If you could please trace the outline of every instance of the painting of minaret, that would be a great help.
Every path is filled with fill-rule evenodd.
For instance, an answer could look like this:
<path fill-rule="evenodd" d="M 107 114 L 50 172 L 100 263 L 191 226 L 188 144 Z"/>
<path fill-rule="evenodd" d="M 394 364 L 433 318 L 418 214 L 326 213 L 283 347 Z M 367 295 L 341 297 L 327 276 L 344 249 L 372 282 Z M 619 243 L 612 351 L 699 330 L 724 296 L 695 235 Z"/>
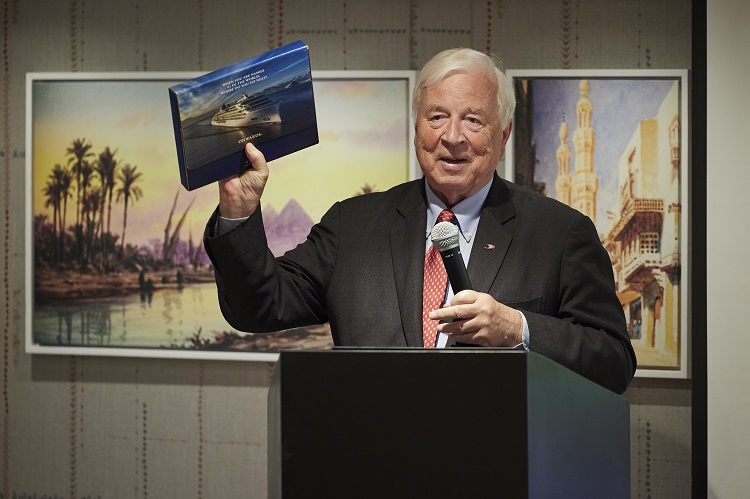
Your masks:
<path fill-rule="evenodd" d="M 567 143 L 569 135 L 569 131 L 567 123 L 563 121 L 560 127 L 559 136 L 560 140 L 560 144 L 557 150 L 558 174 L 557 178 L 555 182 L 556 199 L 567 205 L 571 205 L 571 185 L 570 164 L 571 154 L 570 149 Z"/>
<path fill-rule="evenodd" d="M 589 90 L 589 80 L 581 80 L 579 85 L 580 97 L 576 107 L 577 127 L 573 135 L 573 141 L 575 153 L 575 170 L 572 180 L 572 194 L 571 198 L 572 206 L 590 218 L 596 224 L 597 196 L 599 185 L 599 181 L 594 169 L 594 161 L 595 133 L 592 126 L 592 120 L 593 108 L 592 103 L 588 96 Z"/>
<path fill-rule="evenodd" d="M 591 219 L 611 260 L 616 290 L 625 315 L 629 334 L 638 358 L 639 371 L 655 377 L 686 377 L 687 278 L 686 207 L 684 114 L 686 107 L 686 72 L 673 72 L 668 76 L 646 77 L 641 73 L 631 77 L 609 76 L 613 72 L 567 71 L 535 71 L 532 77 L 512 74 L 521 109 L 516 113 L 514 127 L 529 132 L 513 138 L 513 146 L 506 158 L 506 178 L 574 208 Z"/>

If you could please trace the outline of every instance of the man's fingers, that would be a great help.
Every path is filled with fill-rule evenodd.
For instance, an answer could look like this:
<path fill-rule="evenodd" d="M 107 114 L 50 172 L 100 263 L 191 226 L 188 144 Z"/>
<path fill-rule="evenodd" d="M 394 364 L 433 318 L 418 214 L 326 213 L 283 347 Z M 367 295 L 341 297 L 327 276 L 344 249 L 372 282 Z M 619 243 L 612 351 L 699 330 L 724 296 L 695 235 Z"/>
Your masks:
<path fill-rule="evenodd" d="M 248 142 L 245 146 L 245 153 L 247 158 L 250 162 L 254 170 L 259 171 L 265 171 L 268 169 L 266 161 L 264 155 L 252 143 Z"/>
<path fill-rule="evenodd" d="M 468 304 L 476 301 L 479 295 L 479 293 L 473 290 L 462 290 L 454 296 L 451 300 L 450 305 Z"/>
<path fill-rule="evenodd" d="M 470 310 L 464 305 L 444 305 L 444 307 L 430 312 L 429 317 L 432 320 L 436 320 L 440 321 L 445 320 L 451 320 L 466 319 L 470 318 L 471 314 Z"/>
<path fill-rule="evenodd" d="M 438 309 L 430 313 L 429 318 L 435 320 L 444 320 L 465 319 L 473 317 L 476 311 L 473 311 L 471 305 L 475 304 L 479 294 L 472 290 L 463 290 L 454 296 L 449 304 L 445 304 L 441 309 Z"/>

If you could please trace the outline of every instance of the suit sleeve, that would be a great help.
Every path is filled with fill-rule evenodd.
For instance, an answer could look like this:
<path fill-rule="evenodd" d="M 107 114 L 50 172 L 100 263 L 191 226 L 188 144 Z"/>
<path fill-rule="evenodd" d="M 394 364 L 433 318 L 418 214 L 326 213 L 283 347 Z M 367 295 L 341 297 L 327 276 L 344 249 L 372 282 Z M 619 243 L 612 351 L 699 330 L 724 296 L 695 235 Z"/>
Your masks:
<path fill-rule="evenodd" d="M 333 267 L 336 245 L 337 205 L 312 230 L 305 242 L 278 259 L 269 251 L 264 229 L 261 211 L 257 211 L 236 228 L 220 235 L 215 234 L 217 211 L 208 221 L 204 238 L 204 245 L 214 267 L 220 308 L 227 322 L 237 330 L 252 332 L 269 332 L 307 325 L 324 323 L 328 320 L 325 302 L 325 294 Z"/>
<path fill-rule="evenodd" d="M 623 310 L 616 293 L 611 263 L 608 254 L 599 241 L 595 227 L 588 217 L 582 216 L 576 220 L 567 236 L 560 262 L 559 309 L 556 317 L 524 311 L 530 330 L 529 348 L 618 393 L 623 393 L 627 388 L 635 372 L 636 358 L 627 334 L 626 323 Z"/>

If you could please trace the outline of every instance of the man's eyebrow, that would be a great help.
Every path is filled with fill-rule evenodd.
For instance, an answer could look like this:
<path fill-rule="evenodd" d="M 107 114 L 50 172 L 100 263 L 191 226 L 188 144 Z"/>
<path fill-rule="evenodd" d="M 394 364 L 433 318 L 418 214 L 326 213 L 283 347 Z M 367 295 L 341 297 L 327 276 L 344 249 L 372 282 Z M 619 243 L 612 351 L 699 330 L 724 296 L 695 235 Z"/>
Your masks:
<path fill-rule="evenodd" d="M 442 106 L 438 104 L 430 104 L 429 106 L 428 104 L 426 111 L 428 112 L 441 111 L 444 109 L 443 106 Z"/>
<path fill-rule="evenodd" d="M 470 107 L 466 109 L 466 114 L 486 115 L 487 113 L 484 108 L 478 107 L 480 108 Z"/>
<path fill-rule="evenodd" d="M 487 114 L 484 108 L 478 107 L 468 107 L 462 111 L 462 114 L 470 114 L 485 115 Z M 437 104 L 431 104 L 426 107 L 426 112 L 444 111 L 445 109 L 443 105 Z"/>

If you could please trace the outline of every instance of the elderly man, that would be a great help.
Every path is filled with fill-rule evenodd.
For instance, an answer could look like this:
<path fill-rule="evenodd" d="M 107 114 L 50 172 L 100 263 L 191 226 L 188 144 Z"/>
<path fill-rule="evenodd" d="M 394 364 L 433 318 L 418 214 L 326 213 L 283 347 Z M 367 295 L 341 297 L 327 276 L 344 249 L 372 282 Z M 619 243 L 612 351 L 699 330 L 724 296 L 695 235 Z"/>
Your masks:
<path fill-rule="evenodd" d="M 625 392 L 637 364 L 627 333 L 623 311 L 615 293 L 611 264 L 591 220 L 569 207 L 499 178 L 495 171 L 511 132 L 515 100 L 512 84 L 491 58 L 472 49 L 453 49 L 439 53 L 423 67 L 415 86 L 413 101 L 416 154 L 424 177 L 381 192 L 337 202 L 312 229 L 306 241 L 276 260 L 267 248 L 259 200 L 270 174 L 262 154 L 249 143 L 245 151 L 253 167 L 241 175 L 221 181 L 219 207 L 206 226 L 205 247 L 214 264 L 221 308 L 228 322 L 235 328 L 259 333 L 329 321 L 335 345 L 441 347 L 465 344 L 480 346 L 524 348 L 539 353 L 616 392 Z M 455 222 L 472 289 L 455 293 L 434 277 L 428 233 L 438 219 Z M 435 301 L 428 295 L 437 288 Z"/>

